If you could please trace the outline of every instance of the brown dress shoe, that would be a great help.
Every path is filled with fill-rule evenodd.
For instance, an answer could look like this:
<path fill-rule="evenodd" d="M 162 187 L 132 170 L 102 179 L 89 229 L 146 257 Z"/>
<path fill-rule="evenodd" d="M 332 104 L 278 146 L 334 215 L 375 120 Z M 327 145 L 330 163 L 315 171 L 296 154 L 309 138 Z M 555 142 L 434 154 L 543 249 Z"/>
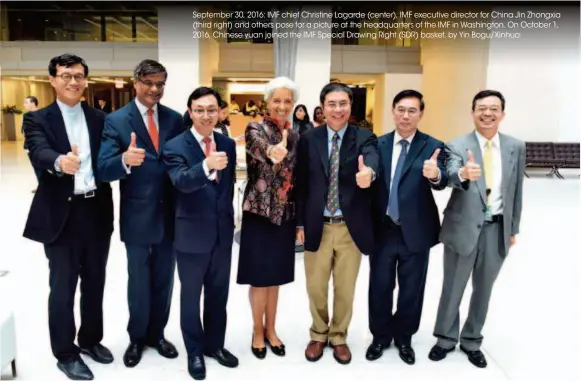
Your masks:
<path fill-rule="evenodd" d="M 345 365 L 345 364 L 349 364 L 351 360 L 351 353 L 349 348 L 347 344 L 341 344 L 339 345 L 333 345 L 333 356 L 338 363 Z"/>
<path fill-rule="evenodd" d="M 308 361 L 313 362 L 318 361 L 323 355 L 325 346 L 328 344 L 324 342 L 312 341 L 310 341 L 305 351 L 305 356 Z"/>

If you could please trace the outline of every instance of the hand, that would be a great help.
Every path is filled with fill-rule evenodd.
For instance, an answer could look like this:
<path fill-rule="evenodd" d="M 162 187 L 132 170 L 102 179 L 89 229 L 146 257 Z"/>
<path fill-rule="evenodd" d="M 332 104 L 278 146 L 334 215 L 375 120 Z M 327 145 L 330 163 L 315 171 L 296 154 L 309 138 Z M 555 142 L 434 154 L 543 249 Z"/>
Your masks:
<path fill-rule="evenodd" d="M 357 185 L 361 188 L 369 188 L 371 184 L 372 180 L 373 173 L 372 169 L 364 164 L 364 160 L 362 155 L 360 155 L 358 160 L 359 160 L 358 168 L 359 170 L 356 175 L 356 179 Z"/>
<path fill-rule="evenodd" d="M 60 161 L 60 167 L 61 171 L 69 175 L 73 175 L 79 170 L 81 161 L 78 155 L 78 148 L 77 144 L 72 146 L 72 151 L 65 155 L 61 155 L 62 159 Z"/>
<path fill-rule="evenodd" d="M 285 158 L 288 153 L 287 146 L 288 132 L 285 128 L 282 133 L 282 139 L 280 143 L 274 146 L 270 149 L 269 156 L 274 163 L 279 163 Z"/>
<path fill-rule="evenodd" d="M 302 245 L 304 245 L 304 228 L 297 228 L 296 231 L 296 241 L 297 241 Z"/>
<path fill-rule="evenodd" d="M 428 179 L 435 180 L 440 176 L 440 170 L 437 164 L 437 159 L 442 149 L 437 148 L 429 160 L 424 161 L 423 170 L 423 176 Z"/>
<path fill-rule="evenodd" d="M 515 235 L 511 235 L 510 238 L 510 247 L 512 247 L 515 243 L 516 245 L 516 237 Z"/>
<path fill-rule="evenodd" d="M 475 163 L 473 153 L 468 149 L 468 160 L 465 166 L 461 169 L 461 173 L 462 178 L 468 180 L 472 181 L 476 181 L 480 178 L 481 174 L 481 168 L 479 164 Z"/>
<path fill-rule="evenodd" d="M 141 148 L 137 148 L 136 141 L 136 136 L 133 131 L 131 134 L 131 141 L 129 146 L 127 150 L 123 155 L 123 159 L 124 163 L 128 166 L 132 166 L 133 167 L 141 165 L 145 159 L 145 150 Z"/>
<path fill-rule="evenodd" d="M 214 141 L 212 141 L 211 146 L 211 150 L 210 154 L 207 158 L 207 165 L 210 170 L 222 170 L 227 167 L 228 162 L 228 158 L 226 152 L 216 152 L 216 145 Z"/>

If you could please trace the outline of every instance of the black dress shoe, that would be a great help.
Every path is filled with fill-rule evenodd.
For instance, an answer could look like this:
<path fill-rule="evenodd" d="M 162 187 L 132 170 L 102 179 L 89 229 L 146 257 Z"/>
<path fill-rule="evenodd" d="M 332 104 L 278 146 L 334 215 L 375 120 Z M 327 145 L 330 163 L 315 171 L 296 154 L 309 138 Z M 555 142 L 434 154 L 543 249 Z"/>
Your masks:
<path fill-rule="evenodd" d="M 76 380 L 93 380 L 94 377 L 91 371 L 88 367 L 83 361 L 80 357 L 79 357 L 69 362 L 58 362 L 57 366 L 69 379 Z"/>
<path fill-rule="evenodd" d="M 382 356 L 384 349 L 385 351 L 388 347 L 389 349 L 390 344 L 385 345 L 380 343 L 372 342 L 369 346 L 366 352 L 366 359 L 370 361 L 373 361 L 378 359 Z"/>
<path fill-rule="evenodd" d="M 483 353 L 479 350 L 470 351 L 461 346 L 460 345 L 460 349 L 467 355 L 470 362 L 477 367 L 481 368 L 485 368 L 487 366 L 487 362 L 485 357 Z"/>
<path fill-rule="evenodd" d="M 411 345 L 406 344 L 402 344 L 397 346 L 397 347 L 399 351 L 399 357 L 406 363 L 410 365 L 411 365 L 415 364 L 415 353 Z"/>
<path fill-rule="evenodd" d="M 281 342 L 282 343 L 278 346 L 272 346 L 272 345 L 268 339 L 268 338 L 265 337 L 265 344 L 269 346 L 274 354 L 278 356 L 285 356 L 286 352 L 285 351 L 285 345 Z"/>
<path fill-rule="evenodd" d="M 168 341 L 164 338 L 162 338 L 156 343 L 152 343 L 147 345 L 151 347 L 157 349 L 158 353 L 162 356 L 166 358 L 172 359 L 178 357 L 178 352 L 174 345 L 170 342 Z"/>
<path fill-rule="evenodd" d="M 255 357 L 256 357 L 259 359 L 264 359 L 266 356 L 267 350 L 266 352 L 266 347 L 260 348 L 255 348 L 253 345 L 253 341 L 254 335 L 252 336 L 251 345 L 251 350 Z"/>
<path fill-rule="evenodd" d="M 205 352 L 204 354 L 209 357 L 216 359 L 220 364 L 226 367 L 233 368 L 237 367 L 239 363 L 238 359 L 225 348 L 222 348 L 212 352 Z"/>
<path fill-rule="evenodd" d="M 194 356 L 188 359 L 188 373 L 196 380 L 204 380 L 206 376 L 206 369 L 204 360 L 203 356 Z"/>
<path fill-rule="evenodd" d="M 143 345 L 132 343 L 131 342 L 124 354 L 123 359 L 124 364 L 128 367 L 135 367 L 141 360 L 144 347 Z"/>
<path fill-rule="evenodd" d="M 91 357 L 95 361 L 99 363 L 106 364 L 112 363 L 114 359 L 112 354 L 109 349 L 104 346 L 100 344 L 96 344 L 95 346 L 88 348 L 81 348 L 81 353 L 85 354 Z"/>
<path fill-rule="evenodd" d="M 450 348 L 448 349 L 441 347 L 438 345 L 434 345 L 430 351 L 429 354 L 429 358 L 433 361 L 439 361 L 443 359 L 448 355 L 446 354 L 455 350 L 455 347 Z"/>

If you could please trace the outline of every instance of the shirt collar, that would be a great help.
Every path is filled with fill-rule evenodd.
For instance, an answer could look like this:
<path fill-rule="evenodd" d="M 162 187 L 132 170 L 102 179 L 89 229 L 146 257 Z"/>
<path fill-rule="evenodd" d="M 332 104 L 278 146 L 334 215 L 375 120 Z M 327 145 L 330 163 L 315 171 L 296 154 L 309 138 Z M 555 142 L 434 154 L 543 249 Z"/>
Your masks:
<path fill-rule="evenodd" d="M 337 133 L 339 136 L 339 140 L 342 140 L 347 128 L 348 124 L 347 122 L 340 130 L 336 131 L 331 128 L 327 125 L 328 139 L 330 141 L 334 140 L 333 139 L 334 134 Z"/>
<path fill-rule="evenodd" d="M 398 132 L 399 131 L 395 130 L 394 139 L 394 144 L 398 144 L 401 140 L 407 140 L 410 145 L 410 147 L 417 131 L 414 131 L 409 137 L 404 139 Z"/>
<path fill-rule="evenodd" d="M 197 142 L 201 144 L 206 144 L 204 143 L 203 142 L 204 136 L 203 136 L 196 130 L 194 126 L 192 126 L 191 129 L 191 131 L 195 138 Z M 212 142 L 214 139 L 213 134 L 212 132 L 208 137 L 209 137 Z"/>
<path fill-rule="evenodd" d="M 139 101 L 137 97 L 135 99 L 135 103 L 140 113 L 140 115 L 146 115 L 148 110 L 148 108 Z M 156 104 L 154 104 L 154 106 L 152 108 L 154 112 L 154 115 L 157 114 L 157 109 L 158 105 Z"/>
<path fill-rule="evenodd" d="M 58 106 L 62 113 L 73 114 L 81 112 L 82 110 L 81 102 L 79 102 L 73 106 L 69 106 L 57 99 L 56 101 Z"/>
<path fill-rule="evenodd" d="M 479 143 L 479 147 L 482 149 L 486 148 L 486 143 L 488 139 L 483 136 L 476 130 L 475 129 L 475 134 Z M 495 147 L 499 148 L 500 146 L 500 141 L 498 132 L 492 137 L 491 142 L 492 140 L 492 146 Z"/>

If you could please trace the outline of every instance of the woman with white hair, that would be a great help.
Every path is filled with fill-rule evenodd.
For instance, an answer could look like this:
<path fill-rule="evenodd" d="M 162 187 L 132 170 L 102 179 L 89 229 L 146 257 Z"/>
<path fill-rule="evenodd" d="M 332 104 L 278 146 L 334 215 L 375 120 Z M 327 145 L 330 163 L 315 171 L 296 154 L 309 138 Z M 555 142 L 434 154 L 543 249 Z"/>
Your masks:
<path fill-rule="evenodd" d="M 260 359 L 266 357 L 266 345 L 270 346 L 273 353 L 279 356 L 285 356 L 285 346 L 276 334 L 275 325 L 279 286 L 294 282 L 295 244 L 295 209 L 292 191 L 293 185 L 293 172 L 296 162 L 296 153 L 299 137 L 288 121 L 298 95 L 298 88 L 293 81 L 285 77 L 278 77 L 269 82 L 265 89 L 265 98 L 267 105 L 267 113 L 262 121 L 249 123 L 245 131 L 247 172 L 248 182 L 244 194 L 242 223 L 237 283 L 250 285 L 249 293 L 254 325 L 251 348 L 254 355 Z"/>

